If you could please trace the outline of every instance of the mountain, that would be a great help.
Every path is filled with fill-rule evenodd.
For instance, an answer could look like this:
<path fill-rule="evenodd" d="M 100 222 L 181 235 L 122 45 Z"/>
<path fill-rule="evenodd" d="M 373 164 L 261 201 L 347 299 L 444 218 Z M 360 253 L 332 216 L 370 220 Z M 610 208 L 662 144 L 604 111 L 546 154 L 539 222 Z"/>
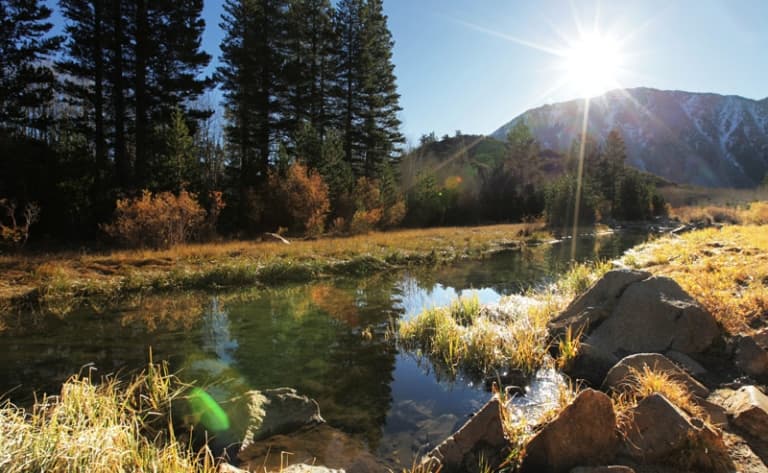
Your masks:
<path fill-rule="evenodd" d="M 613 128 L 620 130 L 626 142 L 629 164 L 639 169 L 676 182 L 711 187 L 751 187 L 760 183 L 768 170 L 768 98 L 759 101 L 736 96 L 725 96 L 716 94 L 658 90 L 649 88 L 635 88 L 611 91 L 590 101 L 588 131 L 602 141 Z M 585 102 L 581 99 L 544 106 L 527 111 L 494 132 L 491 136 L 503 140 L 511 127 L 521 119 L 526 122 L 543 147 L 564 151 L 569 149 L 572 142 L 581 132 Z"/>

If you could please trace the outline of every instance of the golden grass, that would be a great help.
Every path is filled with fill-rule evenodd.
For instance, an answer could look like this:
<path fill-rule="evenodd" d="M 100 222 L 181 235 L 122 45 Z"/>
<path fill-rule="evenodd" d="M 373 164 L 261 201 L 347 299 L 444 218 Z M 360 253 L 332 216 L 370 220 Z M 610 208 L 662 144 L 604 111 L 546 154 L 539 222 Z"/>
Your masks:
<path fill-rule="evenodd" d="M 466 299 L 452 302 L 449 307 L 428 308 L 412 319 L 401 322 L 398 330 L 399 340 L 407 349 L 416 350 L 454 376 L 461 370 L 476 376 L 489 376 L 496 370 L 516 369 L 530 374 L 541 366 L 548 354 L 549 336 L 547 326 L 552 317 L 563 309 L 570 300 L 585 290 L 611 267 L 607 262 L 573 265 L 558 281 L 543 289 L 531 291 L 525 296 L 515 296 L 502 300 L 497 311 L 482 311 L 476 300 Z M 575 336 L 566 342 L 574 357 L 578 342 Z"/>
<path fill-rule="evenodd" d="M 531 223 L 477 227 L 452 227 L 378 232 L 350 237 L 295 241 L 288 245 L 278 242 L 240 241 L 182 245 L 166 250 L 129 250 L 100 253 L 83 253 L 67 252 L 48 254 L 0 255 L 0 307 L 18 305 L 36 306 L 59 313 L 66 313 L 79 303 L 95 299 L 107 304 L 130 292 L 148 292 L 167 289 L 228 287 L 291 281 L 304 281 L 328 274 L 365 274 L 413 264 L 437 263 L 467 257 L 478 258 L 498 250 L 521 245 L 524 240 L 536 240 L 536 232 L 531 237 Z"/>
<path fill-rule="evenodd" d="M 678 237 L 663 237 L 634 249 L 624 257 L 624 262 L 650 271 L 655 274 L 668 276 L 676 280 L 682 287 L 711 312 L 721 326 L 730 334 L 749 333 L 757 321 L 763 320 L 768 312 L 768 226 L 741 225 L 705 229 L 686 233 Z M 757 217 L 768 211 L 768 204 L 753 205 L 751 210 Z"/>
<path fill-rule="evenodd" d="M 55 473 L 95 472 L 189 472 L 212 473 L 218 470 L 209 450 L 194 454 L 175 437 L 170 421 L 170 403 L 181 394 L 178 382 L 163 367 L 151 366 L 126 384 L 108 378 L 96 385 L 89 377 L 73 376 L 63 386 L 60 396 L 45 396 L 28 411 L 7 402 L 0 407 L 0 471 L 7 473 L 42 471 Z"/>

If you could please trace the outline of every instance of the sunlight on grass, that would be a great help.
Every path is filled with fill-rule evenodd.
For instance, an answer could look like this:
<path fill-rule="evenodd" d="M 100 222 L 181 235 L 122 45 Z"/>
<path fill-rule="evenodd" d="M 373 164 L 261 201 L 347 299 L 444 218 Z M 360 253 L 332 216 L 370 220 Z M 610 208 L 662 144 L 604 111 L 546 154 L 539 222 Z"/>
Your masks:
<path fill-rule="evenodd" d="M 13 306 L 47 310 L 60 315 L 66 314 L 85 301 L 103 305 L 114 302 L 128 293 L 186 289 L 209 289 L 307 281 L 321 276 L 340 275 L 362 276 L 406 266 L 444 263 L 463 258 L 481 258 L 495 251 L 524 246 L 526 241 L 541 238 L 540 225 L 533 231 L 530 223 L 479 227 L 453 227 L 376 232 L 357 236 L 294 241 L 287 245 L 279 242 L 239 241 L 181 245 L 165 250 L 130 250 L 89 254 L 77 253 L 31 256 L 1 256 L 0 260 L 5 270 L 0 276 L 0 309 Z"/>
<path fill-rule="evenodd" d="M 0 470 L 7 473 L 35 471 L 58 472 L 109 472 L 122 471 L 189 472 L 212 473 L 219 470 L 208 450 L 194 454 L 176 438 L 170 422 L 171 402 L 181 396 L 181 385 L 164 367 L 150 364 L 149 368 L 126 384 L 113 379 L 106 379 L 97 385 L 89 377 L 73 376 L 62 386 L 61 396 L 44 396 L 28 411 L 7 402 L 0 408 Z"/>
<path fill-rule="evenodd" d="M 481 308 L 476 298 L 461 298 L 452 302 L 448 307 L 429 308 L 410 320 L 401 322 L 398 331 L 399 339 L 405 348 L 422 354 L 454 377 L 461 370 L 475 377 L 483 377 L 511 369 L 531 374 L 541 366 L 548 355 L 548 336 L 547 323 L 577 295 L 584 291 L 610 268 L 610 264 L 605 262 L 574 265 L 557 281 L 543 288 L 503 299 L 497 306 Z M 578 334 L 572 334 L 565 348 L 566 356 L 574 356 L 578 348 Z"/>
<path fill-rule="evenodd" d="M 648 243 L 634 250 L 623 258 L 626 264 L 628 257 L 633 266 L 643 268 L 657 274 L 672 277 L 690 294 L 711 312 L 721 326 L 730 334 L 749 333 L 754 325 L 768 310 L 768 228 L 764 226 L 745 225 L 706 229 L 686 233 L 678 237 L 666 237 Z M 752 207 L 757 214 L 768 213 L 768 204 L 756 205 Z"/>

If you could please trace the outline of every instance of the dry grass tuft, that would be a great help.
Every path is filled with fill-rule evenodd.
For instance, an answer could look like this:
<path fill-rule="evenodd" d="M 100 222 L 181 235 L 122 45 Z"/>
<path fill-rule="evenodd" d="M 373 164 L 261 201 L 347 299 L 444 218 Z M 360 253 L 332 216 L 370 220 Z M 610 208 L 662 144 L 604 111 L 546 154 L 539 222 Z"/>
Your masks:
<path fill-rule="evenodd" d="M 532 373 L 540 367 L 548 355 L 549 334 L 546 326 L 552 317 L 564 308 L 571 299 L 587 288 L 609 269 L 609 265 L 604 262 L 575 265 L 559 280 L 545 288 L 530 292 L 524 296 L 514 296 L 501 301 L 497 308 L 482 311 L 476 299 L 465 299 L 453 302 L 450 306 L 427 309 L 413 319 L 401 322 L 398 330 L 399 340 L 408 349 L 417 350 L 431 360 L 442 371 L 446 371 L 454 377 L 461 370 L 477 377 L 487 376 L 498 370 L 512 369 Z M 566 353 L 573 356 L 578 348 L 578 333 L 567 341 Z"/>
<path fill-rule="evenodd" d="M 170 424 L 170 403 L 181 394 L 177 380 L 163 367 L 152 365 L 125 385 L 114 379 L 107 379 L 96 385 L 89 377 L 77 376 L 71 378 L 62 386 L 61 396 L 45 396 L 28 411 L 7 402 L 0 407 L 0 470 L 6 473 L 37 471 L 54 472 L 88 472 L 101 473 L 126 471 L 179 472 L 214 473 L 218 468 L 208 450 L 194 454 L 177 440 Z"/>

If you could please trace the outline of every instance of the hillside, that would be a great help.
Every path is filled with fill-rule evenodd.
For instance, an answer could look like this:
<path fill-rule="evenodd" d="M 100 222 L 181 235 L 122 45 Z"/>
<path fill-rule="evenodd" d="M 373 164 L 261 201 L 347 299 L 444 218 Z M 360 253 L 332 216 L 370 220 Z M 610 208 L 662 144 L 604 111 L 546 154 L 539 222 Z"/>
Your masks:
<path fill-rule="evenodd" d="M 768 170 L 768 98 L 758 101 L 736 96 L 637 88 L 610 92 L 591 100 L 588 131 L 601 140 L 614 128 L 620 129 L 626 142 L 630 165 L 676 182 L 711 187 L 751 187 L 760 183 Z M 580 132 L 584 108 L 584 100 L 574 100 L 529 110 L 498 129 L 490 136 L 503 140 L 509 129 L 519 120 L 525 120 L 544 148 L 567 150 Z"/>

